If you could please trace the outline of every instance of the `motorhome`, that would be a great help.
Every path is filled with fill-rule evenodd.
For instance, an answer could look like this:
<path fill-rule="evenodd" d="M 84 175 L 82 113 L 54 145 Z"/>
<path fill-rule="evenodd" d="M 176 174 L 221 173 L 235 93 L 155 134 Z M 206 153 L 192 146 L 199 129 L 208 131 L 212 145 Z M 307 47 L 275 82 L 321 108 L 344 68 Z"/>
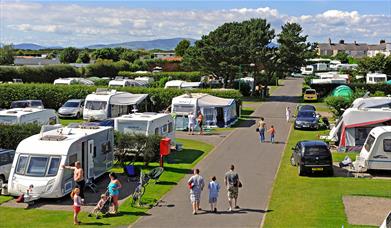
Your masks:
<path fill-rule="evenodd" d="M 347 74 L 340 74 L 336 72 L 317 72 L 319 73 L 315 73 L 315 76 L 319 77 L 319 79 L 338 79 L 342 78 L 347 80 L 348 78 L 349 80 L 349 75 Z"/>
<path fill-rule="evenodd" d="M 94 85 L 94 82 L 90 80 L 82 78 L 60 78 L 55 80 L 54 81 L 53 85 L 66 85 L 79 84 L 83 85 L 92 86 Z"/>
<path fill-rule="evenodd" d="M 301 67 L 301 74 L 304 75 L 310 75 L 314 74 L 314 67 L 312 65 L 308 65 L 304 67 Z"/>
<path fill-rule="evenodd" d="M 119 78 L 117 77 L 116 79 L 109 81 L 108 87 L 139 87 L 146 86 L 146 83 L 141 81 L 132 80 L 132 79 L 123 78 Z"/>
<path fill-rule="evenodd" d="M 384 126 L 380 127 L 376 127 L 371 130 L 359 155 L 353 163 L 353 167 L 358 171 L 377 170 L 391 170 L 391 126 Z"/>
<path fill-rule="evenodd" d="M 311 79 L 310 85 L 311 84 L 345 84 L 347 83 L 347 79 L 343 78 L 331 78 L 327 79 Z"/>
<path fill-rule="evenodd" d="M 15 109 L 1 110 L 0 113 L 0 124 L 18 124 L 33 123 L 42 125 L 51 124 L 58 124 L 59 120 L 55 112 L 55 110 L 51 109 L 29 108 L 13 108 Z"/>
<path fill-rule="evenodd" d="M 95 93 L 87 95 L 83 111 L 83 119 L 88 120 L 104 120 L 109 118 L 116 117 L 136 111 L 138 107 L 139 107 L 143 104 L 149 94 L 133 94 L 125 92 L 120 92 L 113 90 L 98 89 Z"/>
<path fill-rule="evenodd" d="M 114 118 L 114 128 L 115 130 L 123 133 L 127 133 L 149 135 L 162 135 L 160 136 L 171 138 L 173 142 L 175 132 L 173 124 L 174 124 L 174 120 L 170 114 L 160 113 L 151 113 L 145 112 L 147 113 L 137 113 L 126 115 L 120 117 Z"/>
<path fill-rule="evenodd" d="M 355 99 L 350 107 L 353 108 L 388 108 L 386 107 L 391 108 L 391 96 L 387 97 L 364 97 Z"/>
<path fill-rule="evenodd" d="M 34 199 L 45 198 L 59 198 L 68 194 L 75 187 L 72 170 L 62 168 L 62 165 L 74 165 L 76 161 L 80 161 L 84 172 L 84 177 L 87 182 L 91 182 L 106 173 L 113 165 L 114 156 L 113 153 L 113 145 L 114 139 L 112 127 L 87 126 L 75 124 L 63 128 L 59 128 L 47 131 L 42 130 L 41 133 L 31 136 L 21 141 L 17 147 L 10 174 L 10 182 L 8 186 L 8 190 L 11 195 L 17 196 L 26 192 L 29 186 L 33 186 L 32 190 L 30 194 Z"/>
<path fill-rule="evenodd" d="M 386 74 L 374 73 L 368 73 L 366 76 L 366 83 L 368 84 L 385 83 L 387 82 L 387 76 Z"/>
<path fill-rule="evenodd" d="M 327 139 L 335 142 L 341 148 L 345 148 L 348 150 L 352 150 L 356 151 L 361 149 L 369 133 L 374 127 L 390 125 L 391 123 L 391 108 L 348 108 L 343 114 L 337 122 L 337 123 L 331 130 L 327 138 Z"/>

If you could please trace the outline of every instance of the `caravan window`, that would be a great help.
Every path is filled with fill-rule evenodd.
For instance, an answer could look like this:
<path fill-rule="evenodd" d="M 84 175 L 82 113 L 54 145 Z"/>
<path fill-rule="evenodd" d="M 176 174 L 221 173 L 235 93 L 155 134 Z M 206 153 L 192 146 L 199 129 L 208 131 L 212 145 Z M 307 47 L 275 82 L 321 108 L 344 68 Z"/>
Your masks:
<path fill-rule="evenodd" d="M 369 134 L 372 129 L 373 128 L 355 128 L 355 145 L 357 146 L 364 145 L 365 141 Z"/>
<path fill-rule="evenodd" d="M 107 102 L 103 101 L 87 101 L 85 108 L 91 110 L 105 110 L 106 108 Z"/>
<path fill-rule="evenodd" d="M 164 134 L 168 132 L 168 125 L 166 124 L 167 125 L 163 125 L 161 128 L 161 133 Z"/>
<path fill-rule="evenodd" d="M 59 157 L 53 157 L 50 162 L 50 164 L 48 170 L 47 176 L 53 176 L 57 175 L 58 169 L 59 169 L 60 159 Z"/>
<path fill-rule="evenodd" d="M 17 122 L 17 118 L 18 117 L 14 116 L 0 115 L 0 123 L 3 124 L 13 124 Z"/>
<path fill-rule="evenodd" d="M 369 135 L 365 144 L 364 147 L 367 151 L 371 151 L 370 150 L 372 146 L 375 141 L 375 137 L 371 135 Z"/>
<path fill-rule="evenodd" d="M 174 105 L 173 112 L 176 113 L 187 113 L 194 112 L 194 105 L 191 105 L 182 104 L 178 105 Z"/>
<path fill-rule="evenodd" d="M 155 135 L 159 135 L 159 128 L 155 128 Z"/>
<path fill-rule="evenodd" d="M 384 139 L 383 142 L 383 148 L 385 152 L 391 152 L 391 139 Z"/>
<path fill-rule="evenodd" d="M 47 166 L 48 161 L 48 157 L 31 157 L 30 160 L 27 170 L 26 174 L 34 176 L 45 176 L 45 174 Z"/>
<path fill-rule="evenodd" d="M 171 133 L 173 130 L 173 124 L 171 121 L 168 125 L 168 133 Z"/>
<path fill-rule="evenodd" d="M 28 161 L 28 156 L 20 156 L 18 162 L 16 170 L 17 175 L 18 174 L 24 174 L 25 169 Z"/>

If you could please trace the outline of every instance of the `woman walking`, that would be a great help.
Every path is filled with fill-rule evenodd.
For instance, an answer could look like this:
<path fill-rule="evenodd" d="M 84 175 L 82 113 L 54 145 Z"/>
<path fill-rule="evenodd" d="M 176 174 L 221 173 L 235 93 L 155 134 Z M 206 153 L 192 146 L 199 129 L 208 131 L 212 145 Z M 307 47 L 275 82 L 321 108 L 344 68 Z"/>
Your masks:
<path fill-rule="evenodd" d="M 286 107 L 286 114 L 285 112 L 286 117 L 286 121 L 289 122 L 291 114 L 291 111 L 289 107 Z"/>
<path fill-rule="evenodd" d="M 190 190 L 190 199 L 192 204 L 193 214 L 196 215 L 198 211 L 199 209 L 200 211 L 200 205 L 201 191 L 203 190 L 204 186 L 204 181 L 203 177 L 198 174 L 200 173 L 199 169 L 195 169 L 194 171 L 194 175 L 191 177 L 190 178 L 187 183 Z"/>
<path fill-rule="evenodd" d="M 110 195 L 112 200 L 112 204 L 114 208 L 114 214 L 117 214 L 118 212 L 119 202 L 118 204 L 119 194 L 119 189 L 123 187 L 122 186 L 115 173 L 111 172 L 109 175 L 110 179 L 110 182 L 108 186 L 109 195 Z"/>
<path fill-rule="evenodd" d="M 261 119 L 258 124 L 258 129 L 260 138 L 260 142 L 263 143 L 265 141 L 265 137 L 266 123 L 265 124 L 264 119 L 263 117 L 259 118 Z"/>

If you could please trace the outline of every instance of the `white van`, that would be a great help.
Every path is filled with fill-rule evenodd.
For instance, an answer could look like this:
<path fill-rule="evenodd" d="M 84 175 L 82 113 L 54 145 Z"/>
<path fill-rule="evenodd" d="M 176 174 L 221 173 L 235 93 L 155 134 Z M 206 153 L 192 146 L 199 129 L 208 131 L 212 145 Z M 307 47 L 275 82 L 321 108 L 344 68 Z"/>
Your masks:
<path fill-rule="evenodd" d="M 125 92 L 118 92 L 114 90 L 97 89 L 95 93 L 87 95 L 83 111 L 83 119 L 88 120 L 104 120 L 109 118 L 116 117 L 126 114 L 130 113 L 147 98 L 148 94 L 133 94 Z"/>
<path fill-rule="evenodd" d="M 359 155 L 353 163 L 354 168 L 359 171 L 376 170 L 391 170 L 391 126 L 383 126 L 379 127 L 376 127 L 371 130 Z"/>
<path fill-rule="evenodd" d="M 4 110 L 0 111 L 0 124 L 15 124 L 34 123 L 42 125 L 50 124 L 51 125 L 60 123 L 59 122 L 59 120 L 55 112 L 55 110 L 51 109 L 29 108 L 16 108 L 12 109 Z"/>
<path fill-rule="evenodd" d="M 143 113 L 136 113 L 128 115 L 124 115 L 120 117 L 114 118 L 114 130 L 124 133 L 131 133 L 138 134 L 151 135 L 155 134 L 170 138 L 174 140 L 175 131 L 174 130 L 173 125 L 174 120 L 170 114 L 158 113 L 150 113 L 147 112 Z"/>
<path fill-rule="evenodd" d="M 112 127 L 85 126 L 76 124 L 63 128 L 59 128 L 31 136 L 21 141 L 17 147 L 10 174 L 10 182 L 8 185 L 9 194 L 17 196 L 25 192 L 32 184 L 33 188 L 31 194 L 32 200 L 43 198 L 59 198 L 70 193 L 75 185 L 72 170 L 61 168 L 61 165 L 74 165 L 75 161 L 80 161 L 84 172 L 84 177 L 87 182 L 92 181 L 106 173 L 113 165 L 113 145 L 114 139 Z"/>

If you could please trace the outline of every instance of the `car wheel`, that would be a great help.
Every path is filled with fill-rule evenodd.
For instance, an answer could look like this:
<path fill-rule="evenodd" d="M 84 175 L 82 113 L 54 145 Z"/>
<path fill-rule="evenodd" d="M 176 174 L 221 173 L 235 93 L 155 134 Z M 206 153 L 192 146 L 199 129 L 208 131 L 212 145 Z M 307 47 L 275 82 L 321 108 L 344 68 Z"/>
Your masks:
<path fill-rule="evenodd" d="M 298 175 L 300 176 L 304 176 L 305 175 L 304 168 L 302 165 L 298 165 Z"/>
<path fill-rule="evenodd" d="M 79 112 L 78 112 L 76 116 L 77 119 L 80 119 L 81 116 Z"/>
<path fill-rule="evenodd" d="M 292 155 L 290 159 L 290 161 L 292 166 L 296 166 L 295 159 L 294 161 L 294 156 Z"/>

